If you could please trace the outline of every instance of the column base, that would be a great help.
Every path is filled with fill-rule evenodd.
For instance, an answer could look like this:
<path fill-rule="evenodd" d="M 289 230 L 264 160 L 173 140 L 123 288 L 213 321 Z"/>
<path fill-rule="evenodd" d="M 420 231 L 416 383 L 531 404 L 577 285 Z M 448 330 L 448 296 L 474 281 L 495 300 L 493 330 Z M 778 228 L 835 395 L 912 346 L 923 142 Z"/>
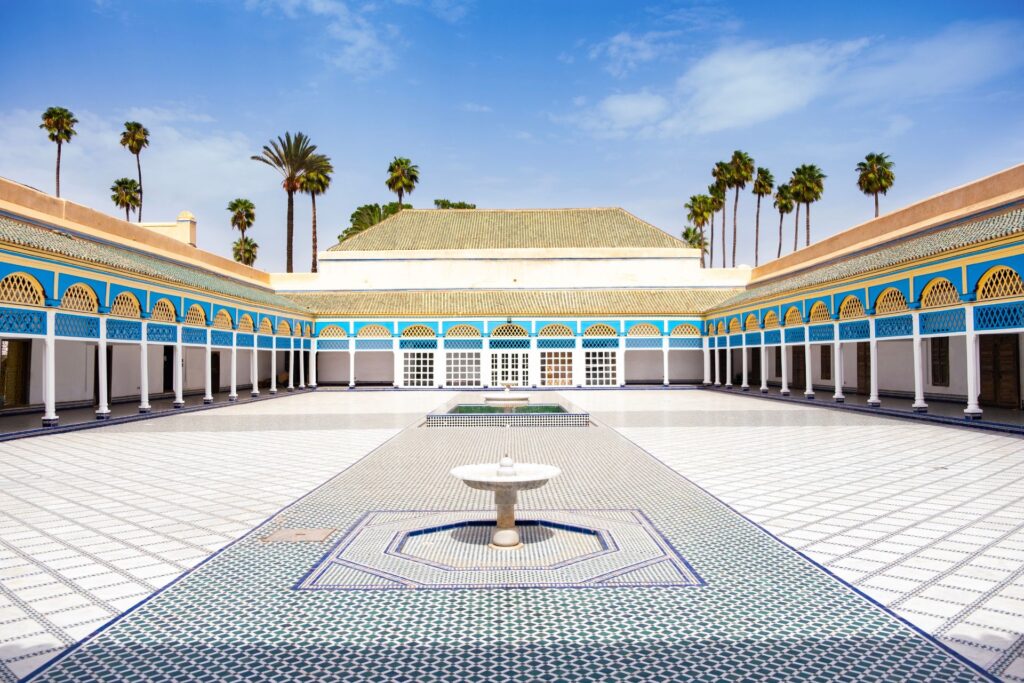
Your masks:
<path fill-rule="evenodd" d="M 767 387 L 763 387 L 758 391 L 763 394 L 767 394 L 769 391 Z"/>
<path fill-rule="evenodd" d="M 727 383 L 723 386 L 728 390 L 732 390 L 734 386 L 730 383 Z"/>
<path fill-rule="evenodd" d="M 229 395 L 228 397 L 228 401 L 231 402 L 237 402 L 238 398 L 237 394 L 235 395 Z"/>
<path fill-rule="evenodd" d="M 351 382 L 348 386 L 348 389 L 351 390 L 355 388 L 355 385 L 352 383 Z"/>
<path fill-rule="evenodd" d="M 749 392 L 750 388 L 749 386 L 741 386 L 741 390 L 744 392 Z"/>
<path fill-rule="evenodd" d="M 105 412 L 101 412 L 97 411 L 95 414 L 95 419 L 100 420 L 109 420 L 111 416 L 110 411 L 108 410 Z"/>
<path fill-rule="evenodd" d="M 203 403 L 204 405 L 208 405 L 213 404 L 214 400 L 212 397 L 208 398 L 204 397 L 203 399 Z"/>
<path fill-rule="evenodd" d="M 923 414 L 928 412 L 927 405 L 919 406 L 916 405 L 911 407 L 914 413 Z"/>
<path fill-rule="evenodd" d="M 147 414 L 152 412 L 152 410 L 151 406 L 140 406 L 138 409 L 139 414 Z"/>
<path fill-rule="evenodd" d="M 276 395 L 278 392 L 279 391 L 275 388 L 271 388 L 268 392 L 272 395 Z"/>
<path fill-rule="evenodd" d="M 881 404 L 879 400 L 869 400 L 868 399 L 867 404 L 869 407 L 878 408 L 882 405 Z"/>
<path fill-rule="evenodd" d="M 172 406 L 176 409 L 181 409 L 185 407 L 185 402 L 183 401 L 175 401 Z"/>
<path fill-rule="evenodd" d="M 258 398 L 260 394 L 259 392 L 250 392 L 250 397 L 253 398 Z"/>
<path fill-rule="evenodd" d="M 716 387 L 718 387 L 722 386 L 720 382 L 715 382 L 714 385 Z"/>
<path fill-rule="evenodd" d="M 287 387 L 287 392 L 292 393 L 290 392 L 294 392 L 294 387 Z"/>
<path fill-rule="evenodd" d="M 784 390 L 780 390 L 780 395 L 786 397 L 790 396 L 790 391 L 788 390 L 782 389 Z"/>
<path fill-rule="evenodd" d="M 969 408 L 964 410 L 964 416 L 966 420 L 978 420 L 982 419 L 983 413 L 982 409 L 971 409 Z"/>
<path fill-rule="evenodd" d="M 837 403 L 844 403 L 845 401 L 845 397 L 841 396 L 834 396 L 834 401 Z"/>
<path fill-rule="evenodd" d="M 58 426 L 59 422 L 59 417 L 47 418 L 43 417 L 42 420 L 42 427 L 54 427 Z"/>
<path fill-rule="evenodd" d="M 805 391 L 804 396 L 806 400 L 814 400 L 816 395 L 812 392 L 806 392 Z"/>
<path fill-rule="evenodd" d="M 309 384 L 311 385 L 307 385 L 307 388 L 313 391 L 314 391 L 317 389 L 317 385 L 315 384 Z"/>

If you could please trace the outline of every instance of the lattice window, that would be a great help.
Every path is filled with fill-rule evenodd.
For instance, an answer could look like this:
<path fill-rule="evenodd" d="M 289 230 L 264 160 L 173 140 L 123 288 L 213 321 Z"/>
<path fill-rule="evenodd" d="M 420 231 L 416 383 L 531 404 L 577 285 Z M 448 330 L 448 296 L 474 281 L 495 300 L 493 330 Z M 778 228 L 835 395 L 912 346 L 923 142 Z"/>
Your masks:
<path fill-rule="evenodd" d="M 243 314 L 239 321 L 238 330 L 239 332 L 250 333 L 254 331 L 254 327 L 252 318 L 247 314 Z"/>
<path fill-rule="evenodd" d="M 206 326 L 206 314 L 204 308 L 197 304 L 193 304 L 189 309 L 186 315 L 185 322 L 186 325 L 197 326 Z"/>
<path fill-rule="evenodd" d="M 277 330 L 277 334 L 284 336 L 291 336 L 291 327 L 289 323 L 285 320 L 281 320 L 278 325 Z"/>
<path fill-rule="evenodd" d="M 32 276 L 21 273 L 13 273 L 0 280 L 0 301 L 10 303 L 33 306 L 43 306 L 45 302 L 45 296 L 43 288 Z"/>
<path fill-rule="evenodd" d="M 988 271 L 979 281 L 977 288 L 977 297 L 978 301 L 1024 296 L 1024 281 L 1019 273 L 1006 266 L 999 266 Z"/>
<path fill-rule="evenodd" d="M 346 333 L 339 325 L 328 325 L 321 330 L 319 334 L 319 338 L 341 338 L 348 337 Z"/>
<path fill-rule="evenodd" d="M 491 354 L 491 386 L 501 386 L 505 384 L 510 384 L 514 386 L 528 386 L 528 374 L 529 358 L 527 353 L 521 352 L 500 352 Z"/>
<path fill-rule="evenodd" d="M 405 328 L 402 333 L 402 337 L 409 338 L 434 338 L 436 335 L 434 331 L 429 327 L 417 324 Z"/>
<path fill-rule="evenodd" d="M 742 332 L 742 326 L 740 322 L 739 318 L 734 318 L 730 320 L 728 329 L 730 333 L 735 333 Z"/>
<path fill-rule="evenodd" d="M 117 317 L 128 318 L 141 318 L 141 307 L 138 299 L 131 292 L 122 292 L 116 296 L 111 306 L 110 315 Z"/>
<path fill-rule="evenodd" d="M 519 325 L 510 323 L 506 323 L 498 326 L 491 333 L 491 337 L 527 337 L 528 333 L 526 329 Z"/>
<path fill-rule="evenodd" d="M 392 336 L 390 331 L 382 325 L 376 324 L 362 326 L 357 333 L 357 337 L 366 338 L 389 338 Z"/>
<path fill-rule="evenodd" d="M 819 301 L 814 303 L 810 311 L 809 318 L 809 322 L 827 322 L 831 320 L 830 313 L 827 306 L 823 302 Z"/>
<path fill-rule="evenodd" d="M 847 296 L 842 302 L 840 306 L 839 315 L 840 320 L 846 320 L 860 318 L 865 316 L 864 308 L 860 299 L 855 296 Z"/>
<path fill-rule="evenodd" d="M 446 355 L 446 382 L 447 386 L 464 387 L 475 387 L 481 385 L 481 352 L 464 351 L 454 352 L 448 351 Z"/>
<path fill-rule="evenodd" d="M 720 321 L 717 325 L 717 334 L 721 335 L 725 333 L 725 330 L 724 323 Z"/>
<path fill-rule="evenodd" d="M 540 360 L 541 364 L 541 386 L 573 386 L 573 351 L 542 351 Z"/>
<path fill-rule="evenodd" d="M 881 293 L 876 300 L 875 307 L 875 311 L 876 315 L 880 315 L 908 310 L 908 304 L 905 296 L 900 290 L 893 288 L 888 288 Z"/>
<path fill-rule="evenodd" d="M 756 315 L 752 313 L 747 316 L 745 322 L 745 326 L 746 330 L 755 330 L 759 329 L 759 323 Z"/>
<path fill-rule="evenodd" d="M 700 333 L 698 328 L 691 324 L 679 324 L 672 329 L 671 336 L 676 337 L 699 337 Z"/>
<path fill-rule="evenodd" d="M 403 356 L 403 378 L 405 386 L 416 387 L 434 387 L 434 352 L 405 352 Z"/>
<path fill-rule="evenodd" d="M 545 326 L 539 330 L 538 337 L 570 337 L 574 336 L 573 330 L 567 326 L 563 324 L 552 323 Z"/>
<path fill-rule="evenodd" d="M 259 334 L 268 335 L 273 335 L 273 325 L 270 319 L 265 317 L 261 322 L 258 330 Z"/>
<path fill-rule="evenodd" d="M 175 322 L 175 310 L 173 305 L 168 299 L 160 299 L 153 307 L 150 317 L 151 321 L 162 322 Z"/>
<path fill-rule="evenodd" d="M 617 372 L 616 351 L 585 351 L 585 386 L 618 386 Z"/>
<path fill-rule="evenodd" d="M 921 308 L 935 308 L 960 304 L 960 296 L 954 284 L 945 278 L 935 278 L 927 284 L 922 292 L 921 299 Z"/>
<path fill-rule="evenodd" d="M 658 327 L 650 323 L 639 323 L 632 326 L 629 330 L 627 336 L 632 337 L 662 337 L 661 332 Z"/>
<path fill-rule="evenodd" d="M 611 337 L 618 336 L 614 328 L 606 324 L 599 323 L 589 326 L 584 332 L 584 337 Z"/>
<path fill-rule="evenodd" d="M 452 338 L 477 338 L 481 336 L 480 331 L 472 325 L 464 324 L 457 324 L 449 329 L 446 334 L 447 337 Z"/>
<path fill-rule="evenodd" d="M 765 314 L 764 321 L 764 327 L 767 331 L 767 329 L 775 329 L 779 327 L 779 320 L 777 315 L 774 311 L 770 311 Z"/>
<path fill-rule="evenodd" d="M 233 329 L 233 322 L 230 313 L 222 308 L 215 317 L 213 327 L 217 329 L 228 330 Z"/>
<path fill-rule="evenodd" d="M 785 318 L 785 323 L 787 326 L 794 325 L 799 325 L 803 324 L 803 319 L 800 310 L 796 307 L 791 307 L 787 312 Z"/>
<path fill-rule="evenodd" d="M 62 298 L 60 305 L 62 309 L 90 313 L 96 313 L 98 310 L 98 300 L 92 289 L 88 286 L 80 283 L 76 283 L 67 288 Z"/>

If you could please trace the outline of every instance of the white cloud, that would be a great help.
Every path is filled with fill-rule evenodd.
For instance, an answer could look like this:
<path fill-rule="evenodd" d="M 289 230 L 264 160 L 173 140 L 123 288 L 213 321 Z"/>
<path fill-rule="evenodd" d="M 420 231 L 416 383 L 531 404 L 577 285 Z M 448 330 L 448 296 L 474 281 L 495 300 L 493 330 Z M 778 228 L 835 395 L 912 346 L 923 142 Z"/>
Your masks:
<path fill-rule="evenodd" d="M 489 113 L 493 111 L 490 106 L 473 102 L 466 102 L 460 105 L 460 109 L 466 112 L 475 113 Z"/>
<path fill-rule="evenodd" d="M 663 119 L 670 108 L 670 103 L 665 97 L 651 92 L 642 91 L 634 93 L 624 93 L 609 95 L 597 103 L 594 107 L 560 117 L 552 117 L 556 122 L 569 123 L 598 137 L 621 137 L 658 123 Z"/>
<path fill-rule="evenodd" d="M 591 60 L 602 58 L 607 60 L 606 71 L 617 78 L 623 77 L 640 65 L 660 58 L 679 48 L 672 39 L 679 34 L 675 31 L 655 31 L 638 35 L 622 32 L 603 42 L 592 47 L 588 53 Z"/>

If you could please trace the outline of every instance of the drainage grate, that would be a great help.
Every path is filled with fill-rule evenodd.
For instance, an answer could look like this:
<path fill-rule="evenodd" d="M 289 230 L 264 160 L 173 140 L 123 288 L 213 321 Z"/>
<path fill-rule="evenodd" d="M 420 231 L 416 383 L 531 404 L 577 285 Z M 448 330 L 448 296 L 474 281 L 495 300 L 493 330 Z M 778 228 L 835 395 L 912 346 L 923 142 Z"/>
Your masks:
<path fill-rule="evenodd" d="M 282 528 L 261 539 L 265 543 L 289 542 L 323 542 L 327 540 L 336 529 L 332 528 Z"/>

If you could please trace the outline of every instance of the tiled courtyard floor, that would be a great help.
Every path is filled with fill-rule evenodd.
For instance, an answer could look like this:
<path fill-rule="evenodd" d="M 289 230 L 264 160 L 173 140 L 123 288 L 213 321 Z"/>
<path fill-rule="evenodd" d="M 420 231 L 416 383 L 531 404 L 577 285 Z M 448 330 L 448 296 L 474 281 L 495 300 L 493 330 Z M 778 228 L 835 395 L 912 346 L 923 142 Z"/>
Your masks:
<path fill-rule="evenodd" d="M 454 672 L 453 680 L 515 678 L 517 672 L 581 679 L 777 676 L 784 678 L 972 678 L 975 671 L 650 457 L 645 450 L 760 525 L 1001 678 L 1024 681 L 1024 441 L 1010 437 L 703 392 L 603 391 L 568 394 L 607 426 L 584 428 L 502 429 L 428 429 L 403 427 L 453 395 L 428 392 L 320 393 L 82 432 L 0 443 L 0 653 L 8 679 L 23 675 L 337 472 L 342 473 L 43 672 L 45 680 L 177 680 L 214 671 L 244 681 L 269 672 L 288 680 L 427 680 Z M 544 515 L 543 510 L 586 510 L 591 517 L 638 509 L 699 576 L 700 586 L 430 590 L 295 590 L 296 586 L 360 517 L 371 510 L 471 511 L 488 507 L 487 495 L 458 486 L 446 474 L 451 465 L 495 458 L 510 440 L 516 457 L 558 464 L 565 475 L 543 489 L 521 495 L 525 514 Z M 337 528 L 327 543 L 265 544 L 260 539 L 277 527 Z M 338 586 L 364 588 L 370 572 L 336 572 Z"/>

